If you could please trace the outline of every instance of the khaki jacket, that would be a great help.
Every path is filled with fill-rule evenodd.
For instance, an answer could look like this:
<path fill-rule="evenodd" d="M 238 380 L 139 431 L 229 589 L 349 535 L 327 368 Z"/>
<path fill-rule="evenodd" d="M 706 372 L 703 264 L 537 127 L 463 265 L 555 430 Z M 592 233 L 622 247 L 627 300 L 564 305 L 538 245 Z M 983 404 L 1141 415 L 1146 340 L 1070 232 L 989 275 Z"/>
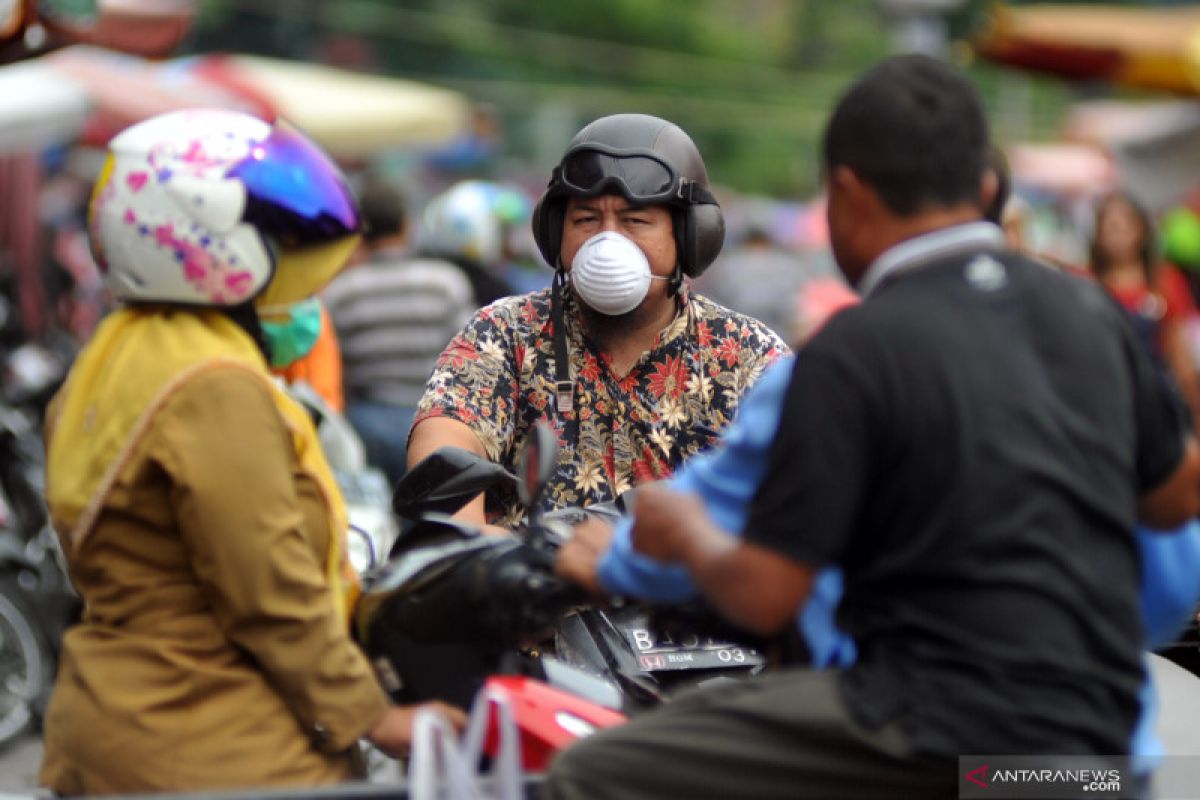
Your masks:
<path fill-rule="evenodd" d="M 84 620 L 65 637 L 59 674 L 46 722 L 42 783 L 63 794 L 187 790 L 333 783 L 351 777 L 352 746 L 384 713 L 387 702 L 360 650 L 354 645 L 336 608 L 325 565 L 331 535 L 327 500 L 316 480 L 303 469 L 269 384 L 251 370 L 230 364 L 200 371 L 168 395 L 113 479 L 86 538 L 64 542 L 71 577 L 85 604 Z M 60 532 L 71 527 L 56 519 Z"/>

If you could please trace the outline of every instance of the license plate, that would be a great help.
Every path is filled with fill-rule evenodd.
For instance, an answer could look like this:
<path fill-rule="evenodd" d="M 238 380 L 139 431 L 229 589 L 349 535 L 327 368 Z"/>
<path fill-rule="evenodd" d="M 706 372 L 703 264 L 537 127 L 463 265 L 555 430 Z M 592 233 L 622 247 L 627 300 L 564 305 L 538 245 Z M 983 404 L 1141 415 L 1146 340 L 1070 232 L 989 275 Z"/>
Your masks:
<path fill-rule="evenodd" d="M 649 672 L 702 669 L 727 669 L 750 668 L 762 665 L 765 659 L 756 649 L 732 643 L 694 635 L 682 637 L 678 640 L 658 637 L 647 627 L 632 625 L 622 625 L 622 633 L 636 654 L 640 669 Z"/>

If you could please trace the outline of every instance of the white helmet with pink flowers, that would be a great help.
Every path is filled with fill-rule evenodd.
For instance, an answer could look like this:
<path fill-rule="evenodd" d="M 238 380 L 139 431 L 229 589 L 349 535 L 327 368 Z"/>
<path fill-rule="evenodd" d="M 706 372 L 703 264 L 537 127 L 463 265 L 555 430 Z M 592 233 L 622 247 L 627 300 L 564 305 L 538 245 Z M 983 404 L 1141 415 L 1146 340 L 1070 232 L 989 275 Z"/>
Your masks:
<path fill-rule="evenodd" d="M 315 144 L 285 122 L 269 123 L 249 115 L 228 110 L 200 109 L 171 112 L 134 125 L 111 139 L 108 158 L 94 188 L 88 215 L 92 247 L 112 293 L 120 300 L 224 307 L 254 301 L 259 306 L 290 304 L 312 295 L 335 275 L 357 243 L 361 225 L 357 206 L 340 170 Z"/>

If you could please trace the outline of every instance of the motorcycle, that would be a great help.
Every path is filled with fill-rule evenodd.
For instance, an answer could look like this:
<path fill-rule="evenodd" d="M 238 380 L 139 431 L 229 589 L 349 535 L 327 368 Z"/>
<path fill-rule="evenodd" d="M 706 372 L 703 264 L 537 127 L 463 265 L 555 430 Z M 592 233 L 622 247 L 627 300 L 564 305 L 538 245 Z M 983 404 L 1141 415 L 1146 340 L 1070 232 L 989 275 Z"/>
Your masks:
<path fill-rule="evenodd" d="M 44 467 L 39 412 L 66 372 L 64 360 L 38 344 L 26 342 L 5 352 L 0 390 L 0 747 L 40 720 L 49 701 L 58 655 L 58 648 L 66 628 L 78 618 L 81 606 L 67 575 L 65 562 L 43 501 Z"/>
<path fill-rule="evenodd" d="M 441 448 L 413 468 L 397 486 L 393 499 L 397 514 L 416 523 L 402 534 L 388 564 L 364 576 L 363 593 L 356 612 L 356 631 L 384 686 L 397 702 L 410 703 L 436 698 L 467 708 L 478 691 L 502 693 L 513 704 L 526 769 L 540 771 L 557 748 L 661 701 L 670 687 L 759 671 L 765 662 L 757 649 L 694 634 L 683 636 L 660 631 L 646 612 L 629 604 L 603 610 L 591 607 L 582 590 L 554 574 L 554 557 L 581 513 L 616 514 L 615 508 L 539 513 L 540 498 L 556 466 L 557 443 L 549 429 L 537 427 L 525 446 L 516 476 L 473 453 L 453 447 Z M 483 490 L 500 486 L 514 487 L 530 518 L 510 537 L 492 537 L 450 516 Z"/>
<path fill-rule="evenodd" d="M 286 385 L 288 393 L 307 410 L 314 424 L 322 450 L 338 484 L 347 508 L 349 527 L 347 545 L 349 559 L 356 572 L 361 575 L 384 560 L 398 537 L 401 528 L 392 510 L 391 494 L 386 477 L 382 471 L 368 465 L 362 441 L 349 422 L 305 382 Z"/>

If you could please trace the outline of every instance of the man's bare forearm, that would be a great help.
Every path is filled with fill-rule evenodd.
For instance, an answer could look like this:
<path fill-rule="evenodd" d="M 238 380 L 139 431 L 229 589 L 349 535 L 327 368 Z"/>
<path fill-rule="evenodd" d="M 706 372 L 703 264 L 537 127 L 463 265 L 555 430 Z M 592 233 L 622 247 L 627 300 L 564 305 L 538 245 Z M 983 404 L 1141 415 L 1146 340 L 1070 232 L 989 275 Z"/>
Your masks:
<path fill-rule="evenodd" d="M 767 635 L 776 633 L 790 623 L 810 593 L 814 572 L 811 568 L 773 551 L 738 539 L 721 530 L 709 520 L 694 529 L 683 549 L 682 560 L 705 595 L 719 612 L 734 624 L 756 633 Z"/>

